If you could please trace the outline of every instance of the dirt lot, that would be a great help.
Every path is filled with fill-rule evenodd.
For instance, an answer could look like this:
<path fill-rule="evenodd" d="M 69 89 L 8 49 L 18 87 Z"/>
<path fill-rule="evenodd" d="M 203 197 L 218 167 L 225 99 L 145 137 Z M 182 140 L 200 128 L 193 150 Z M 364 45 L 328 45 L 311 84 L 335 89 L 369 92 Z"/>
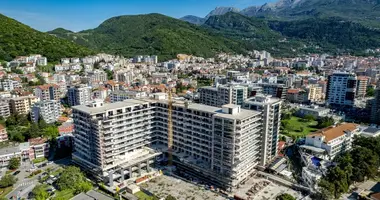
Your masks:
<path fill-rule="evenodd" d="M 208 199 L 219 200 L 223 200 L 228 199 L 202 187 L 196 185 L 191 183 L 186 182 L 171 176 L 162 175 L 162 176 L 156 178 L 148 182 L 142 184 L 139 186 L 145 189 L 154 194 L 160 198 L 164 198 L 169 194 L 177 199 L 184 200 L 201 200 Z"/>

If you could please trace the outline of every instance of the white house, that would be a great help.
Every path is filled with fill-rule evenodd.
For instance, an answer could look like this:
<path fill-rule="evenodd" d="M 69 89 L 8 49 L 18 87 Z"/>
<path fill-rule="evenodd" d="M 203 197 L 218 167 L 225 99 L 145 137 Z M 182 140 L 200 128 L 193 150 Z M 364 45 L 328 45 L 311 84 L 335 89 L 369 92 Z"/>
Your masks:
<path fill-rule="evenodd" d="M 331 126 L 320 130 L 316 132 L 309 134 L 306 138 L 305 144 L 300 146 L 302 151 L 306 152 L 310 154 L 324 159 L 331 160 L 337 155 L 351 149 L 352 145 L 352 142 L 354 135 L 359 134 L 360 130 L 358 124 L 348 123 L 342 123 L 344 124 L 339 124 L 335 126 Z"/>

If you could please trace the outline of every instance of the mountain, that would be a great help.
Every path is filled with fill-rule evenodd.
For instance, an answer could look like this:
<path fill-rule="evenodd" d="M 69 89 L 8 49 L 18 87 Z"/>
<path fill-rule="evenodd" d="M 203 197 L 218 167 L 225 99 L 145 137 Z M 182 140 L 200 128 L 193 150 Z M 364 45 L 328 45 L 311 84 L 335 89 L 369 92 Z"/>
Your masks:
<path fill-rule="evenodd" d="M 219 15 L 223 15 L 229 12 L 233 12 L 237 13 L 241 11 L 237 8 L 231 7 L 217 7 L 209 13 L 205 18 L 206 19 L 207 19 L 212 16 Z"/>
<path fill-rule="evenodd" d="M 336 17 L 330 18 L 311 18 L 303 20 L 287 21 L 272 21 L 268 23 L 271 29 L 279 32 L 284 36 L 301 40 L 313 43 L 321 48 L 322 51 L 333 52 L 342 51 L 353 53 L 361 53 L 368 49 L 375 49 L 380 47 L 380 30 L 378 29 L 370 28 L 359 23 L 349 21 Z"/>
<path fill-rule="evenodd" d="M 249 16 L 254 16 L 265 17 L 270 19 L 287 20 L 296 20 L 315 17 L 321 17 L 326 18 L 337 17 L 356 22 L 359 22 L 368 25 L 380 27 L 379 21 L 380 9 L 380 0 L 280 0 L 274 3 L 268 3 L 261 6 L 245 8 L 240 13 Z"/>
<path fill-rule="evenodd" d="M 63 28 L 57 28 L 51 31 L 46 32 L 53 35 L 63 35 L 72 33 L 74 32 Z"/>
<path fill-rule="evenodd" d="M 192 54 L 198 56 L 211 57 L 218 52 L 236 52 L 240 53 L 246 50 L 244 46 L 239 42 L 229 39 L 227 39 L 204 28 L 176 19 L 159 14 L 146 14 L 148 15 L 120 16 L 111 18 L 107 20 L 94 29 L 82 31 L 77 33 L 67 33 L 62 37 L 79 43 L 91 48 L 109 53 L 122 55 L 130 57 L 137 55 L 153 54 L 158 55 L 160 60 L 173 59 L 178 53 Z"/>
<path fill-rule="evenodd" d="M 282 37 L 281 33 L 275 31 L 271 29 L 266 21 L 262 19 L 256 18 L 252 18 L 236 13 L 230 12 L 224 15 L 216 15 L 212 16 L 205 22 L 203 26 L 213 31 L 223 35 L 228 38 L 240 41 L 247 45 L 249 49 L 262 50 L 267 50 L 271 52 L 277 56 L 289 56 L 294 55 L 294 50 L 300 50 L 303 48 L 304 44 L 300 42 L 286 39 L 288 38 L 283 36 Z"/>
<path fill-rule="evenodd" d="M 185 16 L 179 19 L 193 24 L 199 25 L 203 24 L 206 20 L 207 19 L 191 15 L 186 15 L 188 16 Z"/>
<path fill-rule="evenodd" d="M 41 54 L 47 57 L 49 61 L 57 61 L 63 57 L 71 57 L 84 56 L 89 55 L 95 52 L 84 47 L 66 40 L 44 33 L 40 32 L 29 27 L 15 20 L 0 14 L 0 60 L 10 60 L 16 56 L 20 56 L 32 54 Z"/>

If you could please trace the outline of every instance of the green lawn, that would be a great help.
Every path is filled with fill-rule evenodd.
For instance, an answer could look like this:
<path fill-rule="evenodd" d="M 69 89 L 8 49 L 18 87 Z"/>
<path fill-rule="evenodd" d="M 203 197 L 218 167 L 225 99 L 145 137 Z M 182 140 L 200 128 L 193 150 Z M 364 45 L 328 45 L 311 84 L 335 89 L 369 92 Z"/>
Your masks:
<path fill-rule="evenodd" d="M 40 163 L 48 160 L 44 157 L 40 157 L 42 158 L 37 158 L 33 160 L 34 165 L 35 164 Z"/>
<path fill-rule="evenodd" d="M 13 187 L 11 186 L 12 187 L 0 188 L 0 199 L 5 198 L 6 195 L 12 191 Z"/>
<path fill-rule="evenodd" d="M 64 190 L 62 191 L 57 191 L 55 197 L 52 199 L 57 200 L 61 200 L 72 199 L 70 198 L 74 197 L 74 191 L 72 190 Z"/>
<path fill-rule="evenodd" d="M 291 118 L 286 120 L 283 120 L 281 121 L 286 123 L 286 125 L 283 131 L 281 132 L 285 135 L 292 137 L 303 137 L 314 131 L 318 130 L 318 129 L 314 127 L 317 125 L 317 121 L 306 122 L 302 121 L 302 118 L 301 118 L 293 116 Z"/>
<path fill-rule="evenodd" d="M 139 200 L 154 200 L 154 196 L 150 196 L 145 193 L 141 191 L 138 192 L 134 194 Z"/>

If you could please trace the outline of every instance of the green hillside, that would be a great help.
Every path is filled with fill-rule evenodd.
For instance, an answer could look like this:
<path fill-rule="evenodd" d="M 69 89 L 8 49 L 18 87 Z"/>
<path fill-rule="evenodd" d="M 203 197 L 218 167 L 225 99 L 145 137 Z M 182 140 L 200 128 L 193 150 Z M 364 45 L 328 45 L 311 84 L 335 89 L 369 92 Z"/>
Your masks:
<path fill-rule="evenodd" d="M 372 28 L 369 28 L 359 23 L 351 22 L 336 17 L 334 18 L 312 18 L 304 20 L 290 21 L 274 21 L 270 22 L 270 27 L 274 30 L 280 32 L 282 35 L 318 45 L 323 51 L 332 52 L 343 51 L 353 53 L 362 53 L 367 49 L 374 49 L 380 47 L 380 30 Z"/>
<path fill-rule="evenodd" d="M 267 21 L 257 18 L 252 17 L 252 18 L 241 15 L 241 14 L 231 12 L 224 15 L 212 16 L 207 20 L 203 26 L 208 28 L 212 31 L 216 32 L 225 36 L 225 37 L 241 41 L 250 49 L 261 50 L 266 50 L 271 52 L 277 56 L 292 56 L 298 53 L 303 53 L 304 43 L 282 36 L 280 33 L 273 30 L 269 27 Z"/>
<path fill-rule="evenodd" d="M 182 53 L 206 57 L 211 57 L 220 52 L 243 52 L 247 49 L 241 46 L 240 42 L 225 38 L 209 31 L 204 28 L 176 19 L 159 14 L 149 14 L 145 15 L 125 16 L 114 17 L 105 21 L 97 28 L 80 32 L 74 34 L 66 32 L 65 36 L 60 36 L 88 47 L 109 53 L 127 56 L 132 56 L 142 54 L 154 54 L 159 55 L 160 60 L 175 58 L 177 54 Z"/>
<path fill-rule="evenodd" d="M 0 14 L 0 60 L 10 60 L 15 57 L 18 56 L 33 54 L 41 54 L 47 57 L 51 61 L 57 61 L 63 57 L 73 57 L 89 55 L 95 52 L 79 45 L 57 37 L 44 33 L 35 30 L 17 21 Z"/>

